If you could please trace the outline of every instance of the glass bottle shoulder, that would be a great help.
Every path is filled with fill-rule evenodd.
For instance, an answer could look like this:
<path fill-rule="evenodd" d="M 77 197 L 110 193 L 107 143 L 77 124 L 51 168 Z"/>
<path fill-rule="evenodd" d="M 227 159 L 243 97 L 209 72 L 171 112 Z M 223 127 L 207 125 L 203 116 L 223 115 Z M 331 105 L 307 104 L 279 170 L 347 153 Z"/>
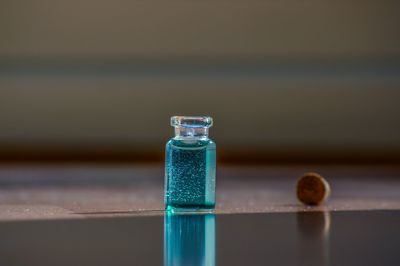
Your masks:
<path fill-rule="evenodd" d="M 193 149 L 200 148 L 215 149 L 216 145 L 214 141 L 208 138 L 204 139 L 180 139 L 172 138 L 166 143 L 167 148 L 186 148 Z"/>

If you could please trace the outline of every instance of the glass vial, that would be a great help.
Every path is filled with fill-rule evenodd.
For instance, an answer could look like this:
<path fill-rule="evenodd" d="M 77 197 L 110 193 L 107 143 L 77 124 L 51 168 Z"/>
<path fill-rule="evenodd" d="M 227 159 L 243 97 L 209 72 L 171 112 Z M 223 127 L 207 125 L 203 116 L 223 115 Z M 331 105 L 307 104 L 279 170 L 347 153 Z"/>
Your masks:
<path fill-rule="evenodd" d="M 165 206 L 167 210 L 190 209 L 196 210 L 213 209 L 215 206 L 215 184 L 216 162 L 216 146 L 214 142 L 208 138 L 208 129 L 212 126 L 213 122 L 211 117 L 175 116 L 171 118 L 171 124 L 175 129 L 175 137 L 168 141 L 166 145 L 165 184 Z"/>

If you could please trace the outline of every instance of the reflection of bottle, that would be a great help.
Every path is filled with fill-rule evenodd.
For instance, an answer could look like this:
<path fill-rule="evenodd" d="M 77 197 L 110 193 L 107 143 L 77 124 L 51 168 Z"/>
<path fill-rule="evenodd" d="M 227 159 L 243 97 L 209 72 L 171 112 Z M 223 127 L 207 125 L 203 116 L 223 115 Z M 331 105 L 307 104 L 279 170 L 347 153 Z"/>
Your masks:
<path fill-rule="evenodd" d="M 165 201 L 166 209 L 177 209 L 181 208 L 202 209 L 212 209 L 215 205 L 215 182 L 216 160 L 216 147 L 214 142 L 208 138 L 208 128 L 212 126 L 212 117 L 194 117 L 176 116 L 171 118 L 171 125 L 175 127 L 175 137 L 168 141 L 166 148 L 165 187 Z"/>
<path fill-rule="evenodd" d="M 215 214 L 175 214 L 168 212 L 165 214 L 164 227 L 164 266 L 215 266 Z"/>

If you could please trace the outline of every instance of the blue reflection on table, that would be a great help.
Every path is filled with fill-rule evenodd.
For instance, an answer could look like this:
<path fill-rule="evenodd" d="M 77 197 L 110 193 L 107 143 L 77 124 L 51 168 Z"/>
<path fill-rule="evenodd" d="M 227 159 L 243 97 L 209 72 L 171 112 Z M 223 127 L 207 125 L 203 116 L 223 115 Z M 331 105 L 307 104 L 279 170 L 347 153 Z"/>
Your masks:
<path fill-rule="evenodd" d="M 215 215 L 210 213 L 204 214 L 188 213 L 190 214 L 166 212 L 164 222 L 164 266 L 193 266 L 198 265 L 215 266 Z"/>

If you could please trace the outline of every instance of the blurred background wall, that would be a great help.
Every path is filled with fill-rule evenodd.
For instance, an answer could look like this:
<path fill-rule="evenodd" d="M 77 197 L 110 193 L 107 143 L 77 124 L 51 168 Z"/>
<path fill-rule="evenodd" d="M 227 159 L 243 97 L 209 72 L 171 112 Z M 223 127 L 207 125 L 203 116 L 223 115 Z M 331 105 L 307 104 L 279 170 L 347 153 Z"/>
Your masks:
<path fill-rule="evenodd" d="M 216 121 L 210 136 L 216 140 L 222 161 L 328 161 L 391 162 L 400 160 L 400 21 L 398 1 L 318 1 L 314 0 L 248 1 L 136 0 L 132 1 L 76 0 L 69 1 L 31 0 L 21 1 L 1 0 L 0 5 L 0 159 L 73 159 L 162 160 L 165 141 L 174 134 L 168 120 L 171 115 L 212 115 Z"/>

